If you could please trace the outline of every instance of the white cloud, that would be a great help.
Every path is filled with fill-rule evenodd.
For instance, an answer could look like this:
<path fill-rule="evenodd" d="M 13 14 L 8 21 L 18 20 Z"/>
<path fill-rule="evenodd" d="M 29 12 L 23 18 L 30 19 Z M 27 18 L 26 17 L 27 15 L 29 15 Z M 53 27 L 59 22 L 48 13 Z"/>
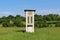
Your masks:
<path fill-rule="evenodd" d="M 37 14 L 41 15 L 52 14 L 60 14 L 60 9 L 40 9 L 42 10 L 38 10 L 37 13 Z"/>
<path fill-rule="evenodd" d="M 0 17 L 4 16 L 13 15 L 13 13 L 9 12 L 0 12 Z"/>
<path fill-rule="evenodd" d="M 24 13 L 20 13 L 19 11 L 19 13 L 11 12 L 0 12 L 0 17 L 5 16 L 13 15 L 14 16 L 18 15 L 25 16 Z"/>

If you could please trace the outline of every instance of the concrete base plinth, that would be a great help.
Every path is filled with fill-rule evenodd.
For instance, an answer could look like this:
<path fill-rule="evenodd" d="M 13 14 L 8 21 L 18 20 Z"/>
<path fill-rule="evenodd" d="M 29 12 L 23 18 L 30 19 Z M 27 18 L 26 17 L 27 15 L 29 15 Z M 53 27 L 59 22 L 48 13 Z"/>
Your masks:
<path fill-rule="evenodd" d="M 33 27 L 27 27 L 26 33 L 27 32 L 33 32 Z"/>

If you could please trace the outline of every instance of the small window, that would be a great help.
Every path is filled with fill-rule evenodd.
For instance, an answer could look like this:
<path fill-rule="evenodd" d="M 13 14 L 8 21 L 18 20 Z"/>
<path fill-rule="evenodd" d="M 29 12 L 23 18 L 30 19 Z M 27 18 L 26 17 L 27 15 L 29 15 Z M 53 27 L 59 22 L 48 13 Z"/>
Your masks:
<path fill-rule="evenodd" d="M 29 22 L 29 16 L 28 18 L 28 24 Z"/>
<path fill-rule="evenodd" d="M 31 24 L 33 22 L 32 19 L 32 15 L 31 18 Z"/>

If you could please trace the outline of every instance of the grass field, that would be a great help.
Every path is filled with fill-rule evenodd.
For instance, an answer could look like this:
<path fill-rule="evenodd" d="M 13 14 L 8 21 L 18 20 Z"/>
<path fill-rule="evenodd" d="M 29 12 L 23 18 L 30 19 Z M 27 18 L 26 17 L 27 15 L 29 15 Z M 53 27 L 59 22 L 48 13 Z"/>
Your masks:
<path fill-rule="evenodd" d="M 21 28 L 17 27 L 19 28 L 15 27 L 11 28 L 13 27 L 9 28 L 0 28 L 0 40 L 60 40 L 60 28 L 59 27 L 53 28 L 35 28 L 35 32 L 34 33 L 30 33 L 24 32 L 25 28 Z"/>

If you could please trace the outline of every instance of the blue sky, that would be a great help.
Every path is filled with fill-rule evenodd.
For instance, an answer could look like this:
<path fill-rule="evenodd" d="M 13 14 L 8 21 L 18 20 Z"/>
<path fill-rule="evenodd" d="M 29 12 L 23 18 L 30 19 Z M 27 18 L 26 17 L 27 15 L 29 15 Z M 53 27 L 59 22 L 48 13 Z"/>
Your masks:
<path fill-rule="evenodd" d="M 25 14 L 24 13 L 24 9 L 35 9 L 37 14 L 45 15 L 46 14 L 51 13 L 55 13 L 60 14 L 60 0 L 0 0 L 0 18 L 2 16 L 15 15 L 19 14 L 20 15 L 24 16 Z"/>

